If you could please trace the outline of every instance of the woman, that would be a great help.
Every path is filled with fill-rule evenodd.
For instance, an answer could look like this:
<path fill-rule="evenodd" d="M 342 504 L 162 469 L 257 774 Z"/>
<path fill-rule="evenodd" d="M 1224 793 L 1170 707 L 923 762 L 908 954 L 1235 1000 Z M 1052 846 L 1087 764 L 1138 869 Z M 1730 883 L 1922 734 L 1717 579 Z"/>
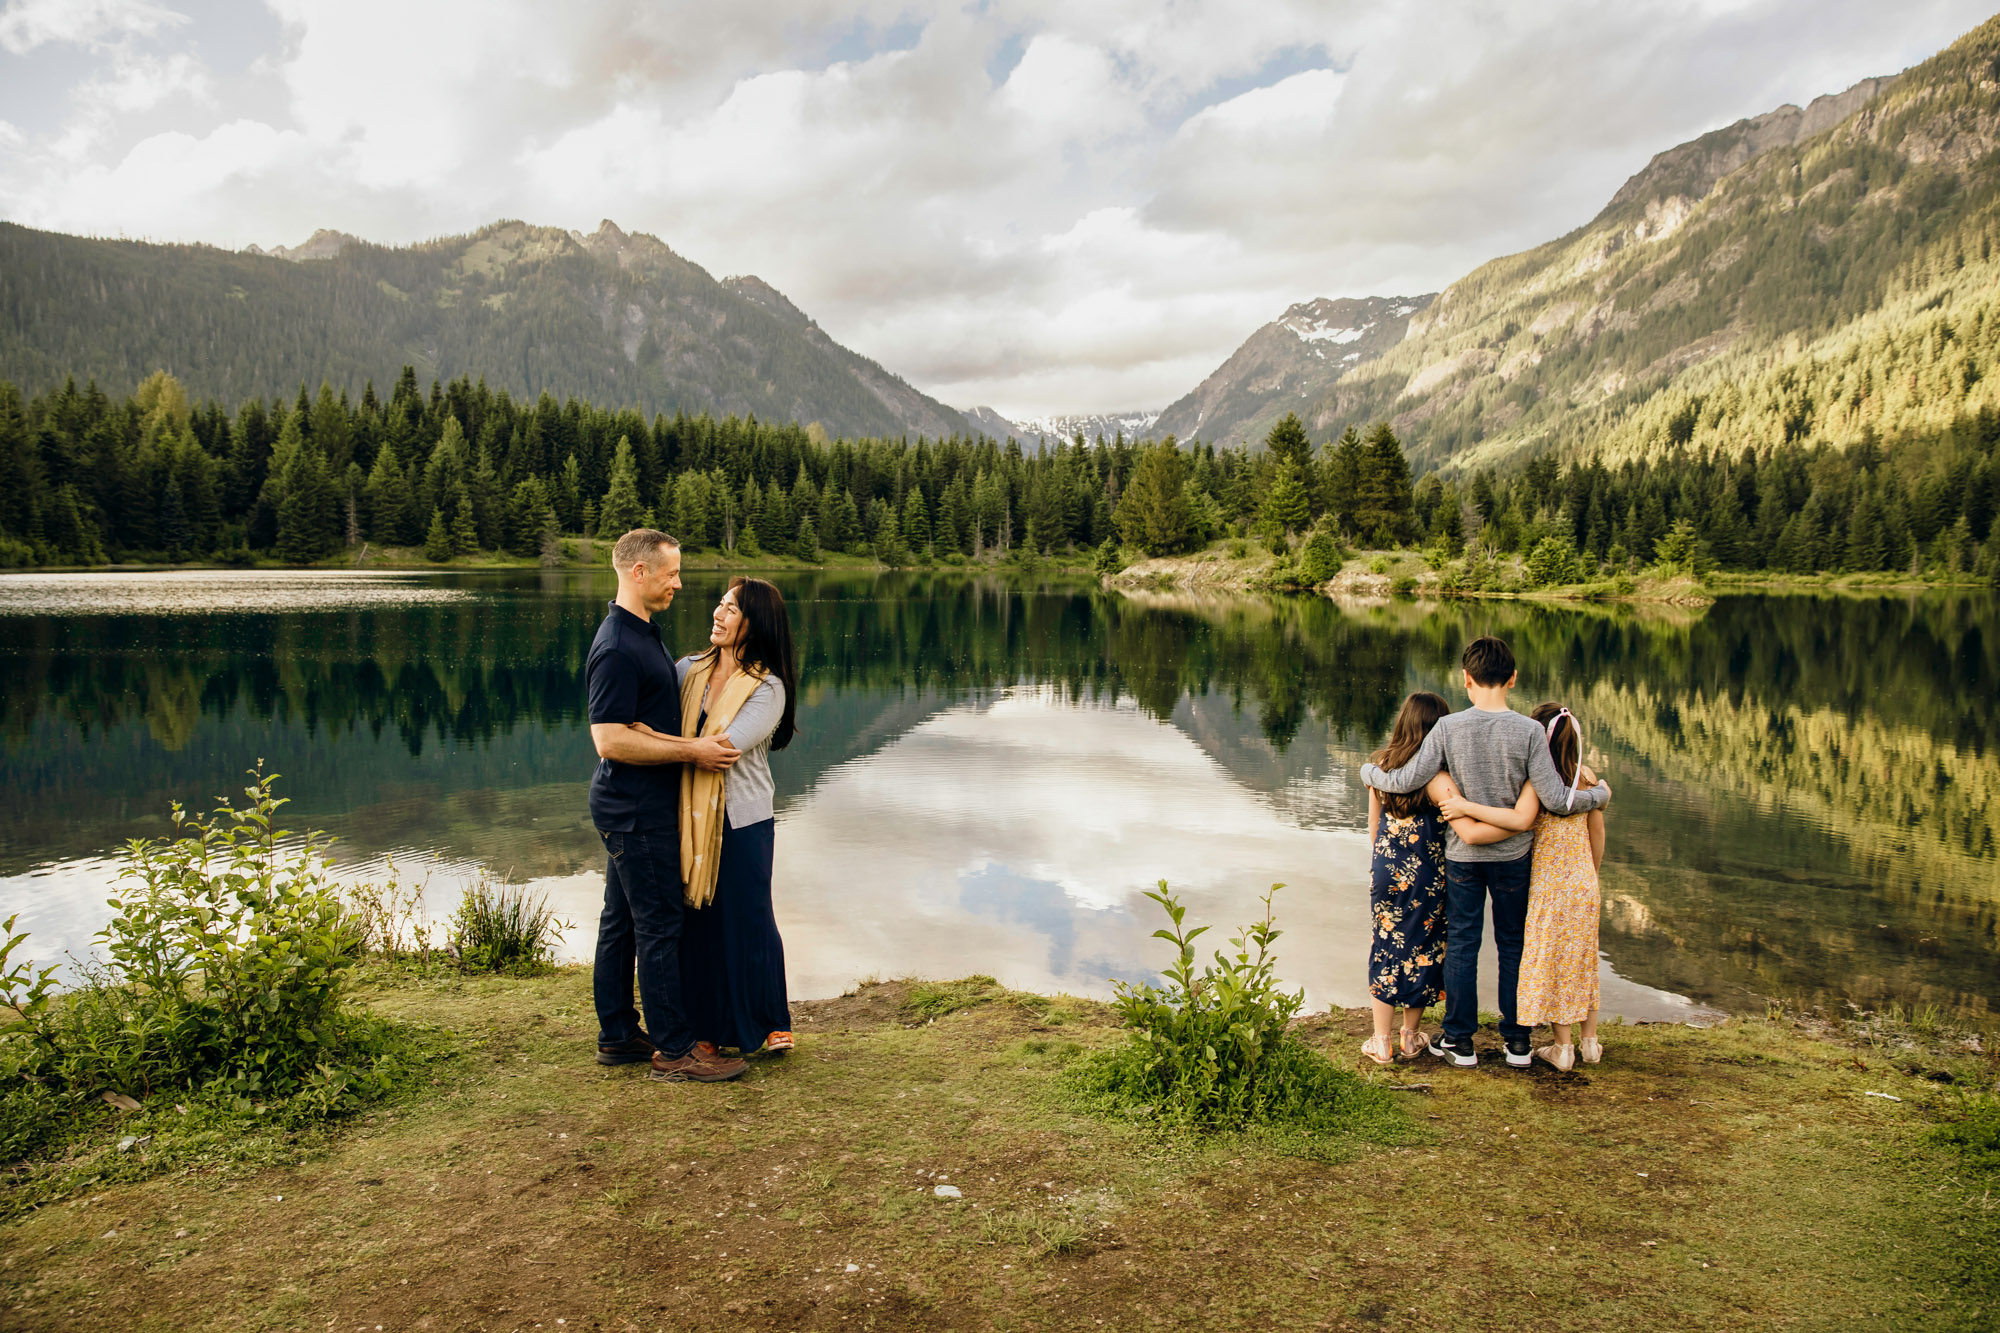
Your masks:
<path fill-rule="evenodd" d="M 725 775 L 688 767 L 683 771 L 680 812 L 683 876 L 688 907 L 682 942 L 683 976 L 688 1015 L 697 1037 L 720 1048 L 781 1053 L 793 1047 L 782 945 L 773 911 L 771 882 L 774 842 L 773 783 L 768 762 L 769 750 L 785 748 L 795 733 L 796 662 L 783 596 L 764 579 L 736 578 L 714 612 L 709 650 L 680 660 L 683 735 L 726 735 L 741 755 Z"/>

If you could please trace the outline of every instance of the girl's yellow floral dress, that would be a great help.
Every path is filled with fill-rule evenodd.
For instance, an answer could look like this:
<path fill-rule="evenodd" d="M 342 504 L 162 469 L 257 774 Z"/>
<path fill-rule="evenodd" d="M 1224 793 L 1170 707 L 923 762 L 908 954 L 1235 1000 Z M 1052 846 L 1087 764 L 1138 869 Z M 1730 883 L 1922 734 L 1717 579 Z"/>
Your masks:
<path fill-rule="evenodd" d="M 1544 810 L 1535 822 L 1529 900 L 1517 995 L 1517 1021 L 1523 1024 L 1582 1022 L 1599 1004 L 1599 960 L 1598 949 L 1601 897 L 1598 875 L 1591 856 L 1586 813 L 1558 818 Z"/>
<path fill-rule="evenodd" d="M 1445 948 L 1444 832 L 1436 808 L 1427 806 L 1412 818 L 1382 813 L 1372 850 L 1370 907 L 1373 921 L 1368 980 L 1370 995 L 1385 1004 L 1423 1008 L 1437 1002 L 1442 996 L 1442 970 Z"/>

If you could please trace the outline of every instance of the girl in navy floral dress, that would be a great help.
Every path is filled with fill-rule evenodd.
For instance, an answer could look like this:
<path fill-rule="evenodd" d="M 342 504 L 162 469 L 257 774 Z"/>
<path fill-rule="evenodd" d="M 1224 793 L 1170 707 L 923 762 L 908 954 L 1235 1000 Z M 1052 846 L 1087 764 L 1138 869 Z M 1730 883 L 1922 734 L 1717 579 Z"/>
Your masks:
<path fill-rule="evenodd" d="M 1408 1059 L 1427 1049 L 1420 1026 L 1422 1011 L 1441 999 L 1446 930 L 1444 867 L 1445 825 L 1437 806 L 1459 792 L 1447 773 L 1441 772 L 1421 791 L 1405 795 L 1384 794 L 1370 787 L 1369 828 L 1371 852 L 1370 908 L 1373 925 L 1368 970 L 1374 1032 L 1362 1046 L 1363 1055 L 1381 1065 L 1392 1063 L 1396 1047 L 1392 1036 L 1397 1008 L 1402 1009 L 1401 1052 Z M 1412 759 L 1435 723 L 1450 712 L 1449 704 L 1436 693 L 1416 692 L 1407 698 L 1394 724 L 1389 743 L 1370 758 L 1385 770 L 1399 767 Z M 1465 843 L 1484 844 L 1515 835 L 1512 831 L 1469 818 L 1449 821 Z"/>

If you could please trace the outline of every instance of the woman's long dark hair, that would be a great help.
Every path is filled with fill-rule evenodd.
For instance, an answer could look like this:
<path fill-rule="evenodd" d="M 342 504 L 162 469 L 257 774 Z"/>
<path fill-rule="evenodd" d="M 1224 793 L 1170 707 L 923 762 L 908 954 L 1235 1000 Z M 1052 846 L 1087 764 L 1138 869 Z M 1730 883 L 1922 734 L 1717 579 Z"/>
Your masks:
<path fill-rule="evenodd" d="M 1434 693 L 1420 690 L 1408 696 L 1395 720 L 1389 742 L 1371 756 L 1371 762 L 1386 770 L 1393 770 L 1404 766 L 1413 759 L 1434 725 L 1451 711 L 1448 701 Z M 1424 791 L 1420 790 L 1405 794 L 1378 793 L 1386 814 L 1401 818 L 1413 817 L 1433 805 Z"/>
<path fill-rule="evenodd" d="M 743 634 L 738 646 L 739 664 L 754 664 L 780 681 L 784 690 L 783 714 L 770 742 L 772 750 L 784 750 L 796 732 L 795 717 L 798 691 L 796 657 L 789 620 L 781 593 L 775 585 L 761 578 L 737 577 L 729 585 L 743 618 Z"/>

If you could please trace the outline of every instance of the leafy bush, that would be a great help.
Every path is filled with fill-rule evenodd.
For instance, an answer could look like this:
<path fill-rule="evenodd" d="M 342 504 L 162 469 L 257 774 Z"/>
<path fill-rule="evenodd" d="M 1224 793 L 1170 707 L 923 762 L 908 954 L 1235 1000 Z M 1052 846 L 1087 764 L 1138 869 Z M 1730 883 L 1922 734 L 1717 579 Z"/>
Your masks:
<path fill-rule="evenodd" d="M 281 801 L 259 767 L 240 807 L 225 801 L 204 819 L 174 804 L 172 837 L 128 843 L 110 921 L 98 937 L 102 953 L 82 965 L 79 985 L 57 994 L 53 968 L 15 960 L 28 939 L 8 922 L 0 948 L 0 1005 L 13 1016 L 0 1025 L 0 1159 L 48 1150 L 98 1124 L 110 1100 L 130 1111 L 158 1093 L 231 1112 L 304 1122 L 340 1114 L 385 1094 L 411 1069 L 409 1031 L 342 1007 L 342 980 L 361 954 L 362 934 L 327 873 L 326 837 L 312 832 L 297 840 L 274 824 Z"/>
<path fill-rule="evenodd" d="M 1249 546 L 1246 539 L 1239 537 L 1234 537 L 1228 543 L 1227 550 L 1230 558 L 1239 560 L 1247 557 L 1249 553 Z"/>
<path fill-rule="evenodd" d="M 1339 572 L 1345 556 L 1338 539 L 1328 527 L 1324 525 L 1315 529 L 1304 544 L 1298 561 L 1303 578 L 1314 587 L 1325 584 Z"/>
<path fill-rule="evenodd" d="M 574 928 L 572 923 L 557 919 L 544 896 L 531 900 L 525 886 L 505 885 L 495 886 L 482 880 L 469 889 L 460 902 L 449 925 L 448 939 L 463 970 L 525 976 L 545 971 L 553 965 L 554 948 L 564 932 Z"/>
<path fill-rule="evenodd" d="M 1194 941 L 1207 927 L 1185 928 L 1185 909 L 1161 880 L 1158 891 L 1146 895 L 1160 904 L 1172 924 L 1154 935 L 1174 945 L 1177 959 L 1165 974 L 1166 985 L 1116 983 L 1116 1008 L 1132 1032 L 1125 1045 L 1078 1060 L 1062 1077 L 1069 1094 L 1088 1109 L 1146 1119 L 1164 1128 L 1200 1131 L 1227 1129 L 1274 1130 L 1305 1155 L 1328 1156 L 1328 1135 L 1357 1134 L 1392 1139 L 1403 1133 L 1401 1116 L 1385 1097 L 1305 1044 L 1288 1027 L 1304 1001 L 1302 993 L 1285 991 L 1277 978 L 1271 946 L 1281 933 L 1273 925 L 1271 901 L 1280 884 L 1264 895 L 1265 917 L 1231 939 L 1234 949 L 1196 972 Z"/>
<path fill-rule="evenodd" d="M 1096 573 L 1108 577 L 1121 571 L 1125 565 L 1121 550 L 1115 537 L 1107 536 L 1094 555 L 1093 566 Z"/>
<path fill-rule="evenodd" d="M 1391 583 L 1391 593 L 1401 596 L 1411 595 L 1417 590 L 1418 582 L 1416 576 L 1406 574 L 1397 576 Z"/>
<path fill-rule="evenodd" d="M 1379 576 L 1388 574 L 1391 568 L 1391 560 L 1385 555 L 1376 555 L 1369 561 L 1368 568 L 1371 574 Z"/>

